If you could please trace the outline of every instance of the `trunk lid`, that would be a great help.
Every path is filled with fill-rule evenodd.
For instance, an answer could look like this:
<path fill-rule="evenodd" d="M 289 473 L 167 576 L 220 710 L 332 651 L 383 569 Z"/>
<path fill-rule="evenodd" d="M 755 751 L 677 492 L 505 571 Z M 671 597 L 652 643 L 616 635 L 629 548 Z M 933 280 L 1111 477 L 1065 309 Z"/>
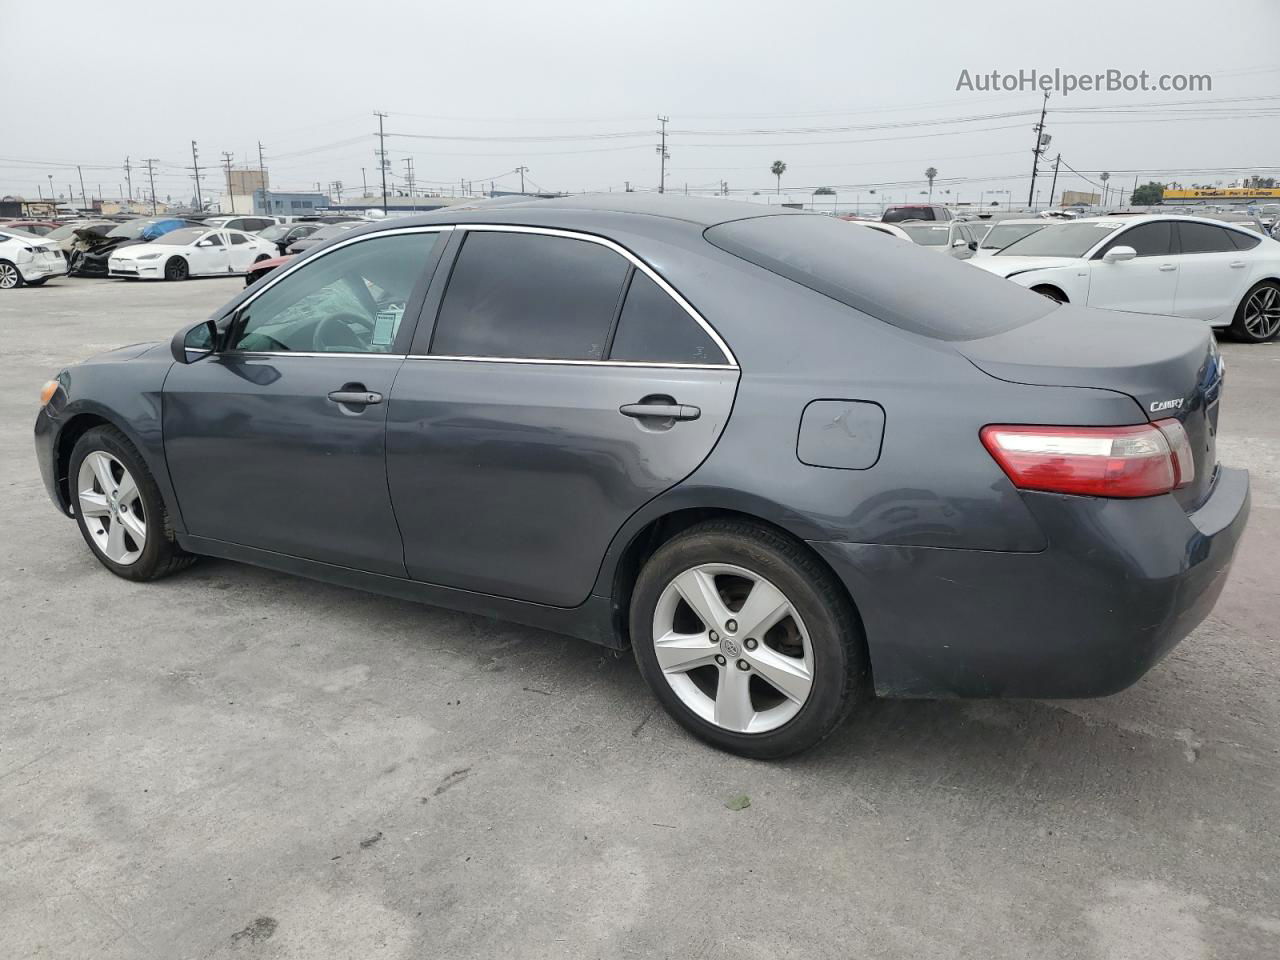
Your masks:
<path fill-rule="evenodd" d="M 1216 465 L 1216 436 L 1223 367 L 1211 329 L 1203 321 L 1098 310 L 1064 304 L 1036 321 L 988 338 L 957 343 L 955 347 L 980 370 L 995 378 L 1020 384 L 1104 389 L 1132 396 L 1150 421 L 1173 418 L 1181 422 L 1193 450 L 1196 472 L 1194 483 L 1173 492 L 1176 499 L 1189 511 L 1198 506 L 1209 494 Z"/>

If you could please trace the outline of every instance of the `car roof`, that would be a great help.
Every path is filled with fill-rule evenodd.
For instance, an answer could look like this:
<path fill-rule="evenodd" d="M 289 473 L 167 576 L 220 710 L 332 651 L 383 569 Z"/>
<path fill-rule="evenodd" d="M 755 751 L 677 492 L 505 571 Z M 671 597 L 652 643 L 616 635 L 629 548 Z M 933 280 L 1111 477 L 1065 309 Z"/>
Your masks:
<path fill-rule="evenodd" d="M 1027 225 L 1031 224 L 1043 226 L 1052 225 L 1054 221 L 1043 218 L 1006 218 L 1006 219 L 987 221 L 979 221 L 983 223 L 988 223 L 992 227 L 1000 225 Z M 1081 219 L 1086 218 L 1078 218 L 1069 222 L 1077 222 Z"/>
<path fill-rule="evenodd" d="M 545 198 L 533 198 L 499 205 L 469 204 L 465 208 L 449 207 L 418 216 L 398 217 L 375 221 L 381 227 L 399 227 L 420 224 L 463 222 L 488 222 L 517 224 L 539 221 L 551 227 L 560 216 L 571 220 L 574 214 L 589 213 L 650 217 L 682 222 L 705 228 L 732 221 L 763 216 L 805 215 L 800 211 L 735 200 L 674 196 L 669 194 L 616 192 Z"/>
<path fill-rule="evenodd" d="M 1132 225 L 1139 223 L 1170 221 L 1200 223 L 1220 227 L 1238 227 L 1235 222 L 1196 216 L 1167 214 L 1136 214 L 1123 221 L 1114 216 L 1101 216 L 1078 218 L 1068 222 L 1073 223 L 1126 223 Z M 1251 232 L 1246 230 L 1242 232 Z"/>

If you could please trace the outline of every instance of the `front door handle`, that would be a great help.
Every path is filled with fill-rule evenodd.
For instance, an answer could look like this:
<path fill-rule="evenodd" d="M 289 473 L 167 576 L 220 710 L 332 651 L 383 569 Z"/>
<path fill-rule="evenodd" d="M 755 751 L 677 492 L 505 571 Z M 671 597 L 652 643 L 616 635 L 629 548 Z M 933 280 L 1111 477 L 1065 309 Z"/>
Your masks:
<path fill-rule="evenodd" d="M 1174 264 L 1161 264 L 1158 269 L 1163 272 L 1168 272 L 1175 271 L 1178 267 Z"/>
<path fill-rule="evenodd" d="M 677 420 L 686 421 L 699 419 L 701 412 L 697 406 L 673 403 L 640 403 L 622 404 L 619 410 L 624 416 L 643 419 L 648 418 Z"/>
<path fill-rule="evenodd" d="M 351 390 L 346 389 L 329 392 L 327 396 L 329 400 L 339 404 L 350 405 L 360 405 L 377 404 L 383 401 L 383 395 L 376 392 L 361 390 Z"/>

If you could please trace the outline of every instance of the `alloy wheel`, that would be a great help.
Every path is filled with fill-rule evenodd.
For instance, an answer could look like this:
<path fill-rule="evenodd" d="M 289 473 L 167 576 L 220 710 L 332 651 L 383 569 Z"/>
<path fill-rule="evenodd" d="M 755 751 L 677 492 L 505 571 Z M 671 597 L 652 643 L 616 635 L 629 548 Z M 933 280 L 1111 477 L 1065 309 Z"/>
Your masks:
<path fill-rule="evenodd" d="M 130 565 L 139 559 L 146 545 L 147 522 L 139 490 L 133 477 L 119 460 L 107 452 L 99 450 L 88 454 L 81 463 L 77 479 L 79 509 L 95 545 L 112 562 L 121 565 Z"/>
<path fill-rule="evenodd" d="M 707 562 L 681 572 L 665 587 L 655 607 L 652 634 L 655 656 L 667 682 L 685 706 L 702 719 L 728 731 L 752 734 L 772 731 L 793 719 L 808 700 L 813 684 L 814 664 L 809 634 L 794 605 L 773 583 L 741 566 Z"/>
<path fill-rule="evenodd" d="M 17 286 L 20 278 L 16 267 L 7 263 L 0 263 L 0 289 L 11 289 Z"/>
<path fill-rule="evenodd" d="M 1280 331 L 1280 287 L 1264 286 L 1252 293 L 1245 305 L 1243 320 L 1244 327 L 1251 337 L 1260 340 L 1270 339 Z"/>

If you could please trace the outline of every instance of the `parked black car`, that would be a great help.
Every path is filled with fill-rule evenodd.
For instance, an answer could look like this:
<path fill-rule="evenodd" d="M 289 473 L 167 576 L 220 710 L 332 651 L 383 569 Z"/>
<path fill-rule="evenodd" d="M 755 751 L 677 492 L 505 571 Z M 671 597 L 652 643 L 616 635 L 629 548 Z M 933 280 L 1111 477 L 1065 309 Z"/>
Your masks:
<path fill-rule="evenodd" d="M 1086 697 L 1131 685 L 1206 616 L 1221 590 L 1250 506 L 1248 474 L 1218 464 L 1214 445 L 1223 371 L 1210 331 L 1199 321 L 1108 313 L 1055 302 L 961 263 L 821 216 L 729 202 L 626 194 L 549 200 L 380 222 L 347 232 L 285 266 L 165 344 L 129 346 L 63 371 L 47 386 L 34 428 L 38 461 L 49 493 L 109 571 L 131 580 L 155 580 L 207 554 L 560 631 L 617 648 L 631 646 L 646 682 L 679 724 L 720 747 L 756 757 L 777 757 L 816 744 L 871 690 L 886 696 Z"/>
<path fill-rule="evenodd" d="M 85 237 L 86 242 L 90 244 L 86 249 L 73 251 L 70 258 L 69 271 L 71 275 L 94 277 L 108 277 L 110 255 L 117 249 L 123 246 L 149 242 L 173 230 L 190 226 L 198 227 L 202 225 L 199 221 L 170 217 L 154 217 L 128 220 L 120 224 L 99 238 Z"/>
<path fill-rule="evenodd" d="M 336 237 L 342 236 L 349 231 L 366 223 L 366 221 L 343 221 L 343 222 L 323 224 L 319 228 L 307 236 L 296 239 L 287 246 L 284 252 L 291 255 L 302 253 Z"/>
<path fill-rule="evenodd" d="M 287 224 L 277 224 L 261 230 L 258 234 L 261 238 L 275 243 L 280 256 L 284 256 L 289 246 L 294 242 L 310 236 L 326 226 L 319 222 L 298 222 Z"/>

